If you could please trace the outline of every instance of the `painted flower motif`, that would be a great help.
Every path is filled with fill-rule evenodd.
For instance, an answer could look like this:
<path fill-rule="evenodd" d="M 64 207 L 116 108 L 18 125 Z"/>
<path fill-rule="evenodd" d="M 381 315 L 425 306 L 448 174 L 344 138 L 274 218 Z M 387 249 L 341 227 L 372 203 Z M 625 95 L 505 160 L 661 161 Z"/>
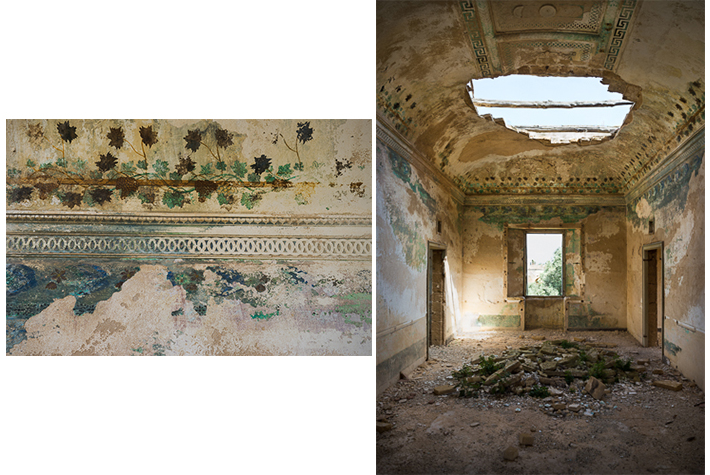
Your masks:
<path fill-rule="evenodd" d="M 107 135 L 107 137 L 110 141 L 109 145 L 118 149 L 120 149 L 123 145 L 125 138 L 124 133 L 121 126 L 117 128 L 110 128 L 110 132 Z"/>
<path fill-rule="evenodd" d="M 218 185 L 211 181 L 204 180 L 194 181 L 195 190 L 198 192 L 198 198 L 199 202 L 205 202 L 207 198 L 211 195 L 211 193 L 218 189 Z"/>
<path fill-rule="evenodd" d="M 183 138 L 187 142 L 185 148 L 189 149 L 195 152 L 199 149 L 202 138 L 200 130 L 189 130 L 187 135 Z"/>
<path fill-rule="evenodd" d="M 104 155 L 100 155 L 100 160 L 97 162 L 95 162 L 98 168 L 103 172 L 109 171 L 115 167 L 118 159 L 109 152 Z"/>
<path fill-rule="evenodd" d="M 153 130 L 151 125 L 147 127 L 140 127 L 139 132 L 141 137 L 142 143 L 150 147 L 158 141 L 157 137 L 157 133 Z"/>
<path fill-rule="evenodd" d="M 37 123 L 38 124 L 30 124 L 28 127 L 27 135 L 32 143 L 36 145 L 40 142 L 44 136 L 43 128 L 42 128 L 41 124 Z"/>
<path fill-rule="evenodd" d="M 314 129 L 310 127 L 310 121 L 302 123 L 298 122 L 297 135 L 297 140 L 304 144 L 308 141 L 312 140 L 312 136 Z"/>
<path fill-rule="evenodd" d="M 44 200 L 48 198 L 51 193 L 59 187 L 58 183 L 54 182 L 41 182 L 34 185 L 36 189 L 38 189 L 40 193 L 40 199 Z"/>
<path fill-rule="evenodd" d="M 76 126 L 70 126 L 68 120 L 67 122 L 57 124 L 57 129 L 60 136 L 62 140 L 71 143 L 73 139 L 77 138 L 76 130 Z"/>
<path fill-rule="evenodd" d="M 269 168 L 272 160 L 263 154 L 259 157 L 254 157 L 255 163 L 250 166 L 254 171 L 255 174 L 260 175 Z"/>
<path fill-rule="evenodd" d="M 233 134 L 223 129 L 218 129 L 215 131 L 215 135 L 217 142 L 218 147 L 225 148 L 233 144 Z"/>
<path fill-rule="evenodd" d="M 64 194 L 60 197 L 63 204 L 67 206 L 71 209 L 75 206 L 80 206 L 83 199 L 83 194 L 74 192 L 68 192 Z"/>
<path fill-rule="evenodd" d="M 19 202 L 27 200 L 30 200 L 33 188 L 28 186 L 24 186 L 12 189 L 10 193 L 9 200 L 12 202 Z"/>
<path fill-rule="evenodd" d="M 185 175 L 194 170 L 196 165 L 192 160 L 190 156 L 186 158 L 179 158 L 179 163 L 176 167 L 176 172 L 181 175 Z"/>
<path fill-rule="evenodd" d="M 112 190 L 105 188 L 100 187 L 94 189 L 89 192 L 91 197 L 96 204 L 101 205 L 106 202 L 111 202 Z"/>
<path fill-rule="evenodd" d="M 66 271 L 64 270 L 55 269 L 53 273 L 49 277 L 57 283 L 61 283 L 64 280 L 66 280 Z"/>
<path fill-rule="evenodd" d="M 120 198 L 126 198 L 132 193 L 138 190 L 138 182 L 134 177 L 121 177 L 117 178 L 115 188 L 120 191 Z"/>

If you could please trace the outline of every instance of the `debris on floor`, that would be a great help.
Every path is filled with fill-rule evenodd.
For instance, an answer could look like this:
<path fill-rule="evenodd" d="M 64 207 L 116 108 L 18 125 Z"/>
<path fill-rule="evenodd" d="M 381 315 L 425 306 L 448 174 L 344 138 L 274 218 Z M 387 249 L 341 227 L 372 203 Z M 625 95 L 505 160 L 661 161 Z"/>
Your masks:
<path fill-rule="evenodd" d="M 521 469 L 530 473 L 548 473 L 553 465 L 557 473 L 701 473 L 704 466 L 704 398 L 702 390 L 672 367 L 662 362 L 660 348 L 644 348 L 626 332 L 606 331 L 569 332 L 541 331 L 529 333 L 482 332 L 478 338 L 458 339 L 446 346 L 429 347 L 430 359 L 377 397 L 377 421 L 391 423 L 386 431 L 377 424 L 377 473 L 503 473 Z M 655 381 L 670 381 L 683 390 L 677 391 L 656 385 Z M 447 394 L 435 395 L 434 388 L 448 385 Z M 532 445 L 520 434 L 529 432 L 533 436 Z M 539 333 L 540 339 L 533 339 L 531 333 Z M 653 374 L 654 369 L 662 370 L 662 375 Z"/>

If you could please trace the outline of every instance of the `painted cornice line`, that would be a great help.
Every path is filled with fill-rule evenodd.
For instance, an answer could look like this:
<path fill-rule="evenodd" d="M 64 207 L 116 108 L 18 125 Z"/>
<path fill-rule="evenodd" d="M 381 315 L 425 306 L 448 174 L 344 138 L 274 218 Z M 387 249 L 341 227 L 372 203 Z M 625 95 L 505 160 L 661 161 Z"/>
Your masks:
<path fill-rule="evenodd" d="M 632 202 L 653 187 L 667 176 L 672 173 L 688 159 L 699 153 L 704 154 L 704 125 L 672 152 L 665 157 L 651 172 L 647 174 L 641 179 L 626 193 L 625 198 L 627 204 Z"/>
<path fill-rule="evenodd" d="M 442 186 L 451 190 L 451 195 L 454 200 L 460 204 L 464 203 L 465 195 L 452 179 L 444 174 L 439 170 L 430 162 L 423 157 L 412 144 L 390 125 L 378 112 L 376 123 L 376 137 L 394 150 L 416 168 L 431 177 Z"/>
<path fill-rule="evenodd" d="M 268 215 L 235 215 L 213 214 L 170 214 L 166 213 L 144 214 L 64 212 L 17 211 L 8 209 L 6 216 L 6 223 L 104 224 L 151 225 L 237 225 L 272 226 L 372 226 L 372 220 L 371 216 L 346 216 L 342 215 L 328 216 L 290 216 Z"/>

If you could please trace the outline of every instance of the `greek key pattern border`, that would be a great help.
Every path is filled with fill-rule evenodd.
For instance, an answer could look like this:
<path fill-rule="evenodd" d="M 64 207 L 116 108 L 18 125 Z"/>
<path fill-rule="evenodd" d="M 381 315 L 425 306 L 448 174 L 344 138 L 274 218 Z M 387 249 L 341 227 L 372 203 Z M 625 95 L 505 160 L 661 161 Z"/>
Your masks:
<path fill-rule="evenodd" d="M 479 27 L 478 20 L 476 16 L 477 10 L 474 0 L 464 0 L 459 3 L 461 9 L 463 20 L 465 24 L 475 57 L 476 63 L 480 71 L 481 77 L 487 77 L 492 76 L 491 64 L 489 58 L 489 53 L 486 48 L 485 40 Z"/>
<path fill-rule="evenodd" d="M 153 236 L 77 235 L 26 235 L 9 233 L 6 237 L 6 255 L 54 256 L 150 257 L 225 258 L 261 258 L 292 259 L 297 258 L 322 259 L 370 260 L 372 251 L 372 239 L 358 238 L 315 238 L 293 237 L 231 237 Z"/>
<path fill-rule="evenodd" d="M 116 214 L 17 212 L 7 211 L 5 221 L 15 223 L 25 223 L 29 222 L 48 223 L 99 224 L 159 225 L 241 225 L 276 226 L 372 226 L 372 217 L 342 216 L 314 217 L 302 216 L 258 216 L 192 215 L 138 215 Z"/>
<path fill-rule="evenodd" d="M 613 33 L 609 42 L 607 55 L 604 64 L 604 68 L 612 71 L 616 68 L 618 58 L 621 52 L 626 34 L 631 24 L 631 20 L 637 4 L 637 0 L 624 0 L 617 18 Z"/>

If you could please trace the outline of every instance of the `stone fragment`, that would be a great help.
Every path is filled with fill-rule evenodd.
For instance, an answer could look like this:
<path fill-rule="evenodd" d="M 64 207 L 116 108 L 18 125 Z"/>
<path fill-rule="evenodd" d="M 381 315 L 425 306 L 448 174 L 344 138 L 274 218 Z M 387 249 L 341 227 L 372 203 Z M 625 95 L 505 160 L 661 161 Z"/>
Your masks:
<path fill-rule="evenodd" d="M 475 422 L 470 424 L 470 427 L 474 428 L 480 425 L 480 422 Z"/>
<path fill-rule="evenodd" d="M 504 450 L 503 455 L 503 456 L 506 461 L 513 461 L 517 459 L 518 457 L 518 450 L 516 447 L 510 446 Z"/>
<path fill-rule="evenodd" d="M 567 408 L 571 411 L 577 413 L 575 412 L 579 412 L 581 409 L 581 405 L 577 404 L 570 404 Z"/>
<path fill-rule="evenodd" d="M 665 372 L 661 369 L 655 369 L 651 372 L 654 374 L 659 375 L 663 375 L 664 373 Z"/>
<path fill-rule="evenodd" d="M 553 361 L 546 361 L 540 364 L 540 366 L 542 371 L 549 371 L 554 370 L 557 366 L 557 362 Z"/>
<path fill-rule="evenodd" d="M 585 387 L 585 391 L 589 394 L 596 399 L 600 399 L 605 395 L 606 386 L 600 381 L 594 377 L 590 376 Z"/>
<path fill-rule="evenodd" d="M 584 337 L 573 337 L 573 340 L 577 342 L 582 342 L 586 341 L 586 338 Z"/>
<path fill-rule="evenodd" d="M 593 363 L 597 361 L 599 358 L 599 353 L 597 350 L 593 350 L 588 353 L 587 354 L 588 360 Z"/>
<path fill-rule="evenodd" d="M 583 370 L 574 368 L 572 369 L 567 370 L 573 378 L 582 378 L 586 376 L 587 372 Z"/>
<path fill-rule="evenodd" d="M 536 371 L 537 369 L 535 365 L 533 364 L 522 364 L 522 369 L 527 372 L 532 373 Z"/>
<path fill-rule="evenodd" d="M 560 366 L 573 366 L 577 363 L 578 356 L 574 355 L 564 357 L 556 363 Z"/>
<path fill-rule="evenodd" d="M 380 433 L 388 431 L 393 429 L 393 424 L 389 422 L 377 422 L 377 432 Z"/>
<path fill-rule="evenodd" d="M 565 403 L 559 402 L 558 403 L 554 403 L 552 404 L 552 408 L 556 410 L 562 410 L 566 409 L 567 405 Z"/>
<path fill-rule="evenodd" d="M 453 393 L 455 390 L 455 386 L 451 385 L 442 385 L 434 388 L 434 394 L 437 395 L 445 395 Z"/>
<path fill-rule="evenodd" d="M 678 391 L 682 390 L 682 384 L 681 382 L 666 380 L 659 380 L 654 382 L 653 380 L 652 385 L 662 388 L 671 390 Z"/>
<path fill-rule="evenodd" d="M 560 396 L 564 393 L 563 392 L 555 388 L 549 388 L 549 394 L 552 396 Z"/>
<path fill-rule="evenodd" d="M 522 366 L 522 362 L 516 360 L 510 362 L 504 366 L 504 372 L 515 373 L 519 372 Z"/>
<path fill-rule="evenodd" d="M 645 366 L 641 365 L 631 365 L 630 368 L 632 372 L 638 372 L 636 373 L 646 372 L 647 368 Z"/>
<path fill-rule="evenodd" d="M 636 363 L 639 365 L 647 365 L 651 362 L 647 359 L 638 359 Z"/>
<path fill-rule="evenodd" d="M 533 335 L 530 337 L 534 340 L 536 340 L 541 341 L 546 339 L 546 337 L 545 336 L 537 335 Z"/>
<path fill-rule="evenodd" d="M 467 382 L 472 384 L 481 382 L 482 381 L 482 377 L 478 376 L 470 376 L 472 377 L 467 377 L 466 380 Z"/>
<path fill-rule="evenodd" d="M 519 434 L 519 441 L 520 445 L 525 446 L 532 446 L 534 442 L 534 437 L 532 433 L 526 432 L 524 432 Z"/>
<path fill-rule="evenodd" d="M 502 385 L 506 387 L 513 386 L 511 385 L 516 386 L 520 384 L 523 374 L 524 373 L 518 373 L 516 374 L 511 376 L 501 381 Z"/>

